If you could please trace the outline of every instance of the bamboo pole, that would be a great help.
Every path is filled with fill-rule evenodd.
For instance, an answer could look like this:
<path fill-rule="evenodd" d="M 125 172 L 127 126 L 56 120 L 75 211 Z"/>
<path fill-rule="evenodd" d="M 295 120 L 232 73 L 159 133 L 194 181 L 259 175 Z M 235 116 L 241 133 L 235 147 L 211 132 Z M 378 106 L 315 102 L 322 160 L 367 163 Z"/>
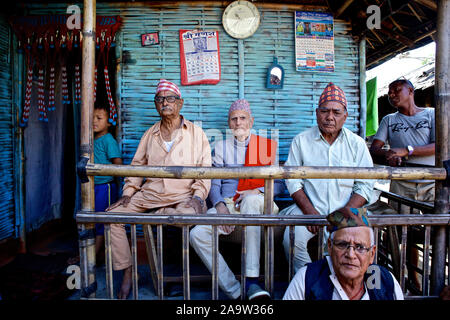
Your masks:
<path fill-rule="evenodd" d="M 190 300 L 190 276 L 189 253 L 189 226 L 183 226 L 182 229 L 182 244 L 183 276 L 183 294 L 184 300 Z"/>
<path fill-rule="evenodd" d="M 265 240 L 265 286 L 267 291 L 273 296 L 274 285 L 274 281 L 273 277 L 274 273 L 274 232 L 273 227 L 269 226 L 264 228 L 265 236 L 264 234 Z M 274 215 L 274 204 L 273 200 L 274 196 L 274 179 L 265 179 L 264 196 L 264 215 Z"/>
<path fill-rule="evenodd" d="M 185 226 L 192 225 L 230 225 L 279 226 L 302 225 L 309 225 L 326 226 L 328 223 L 325 216 L 306 215 L 300 216 L 260 215 L 246 215 L 242 214 L 238 215 L 222 215 L 218 214 L 212 215 L 193 215 L 189 214 L 177 215 L 161 215 L 142 213 L 133 213 L 127 212 L 123 213 L 113 212 L 86 212 L 80 211 L 77 215 L 77 223 L 95 223 L 99 222 L 106 223 L 133 224 L 155 224 Z M 450 226 L 450 216 L 447 214 L 426 214 L 404 215 L 392 214 L 394 215 L 371 215 L 370 220 L 372 227 L 379 227 L 399 225 L 411 226 L 416 225 Z"/>
<path fill-rule="evenodd" d="M 295 233 L 295 227 L 294 225 L 290 225 L 288 226 L 289 230 L 289 274 L 288 278 L 289 282 L 291 281 L 295 273 L 294 266 L 294 261 L 293 263 L 294 258 L 295 248 L 294 249 Z"/>
<path fill-rule="evenodd" d="M 247 241 L 246 232 L 246 226 L 242 226 L 241 247 L 241 296 L 241 300 L 245 300 L 246 298 L 246 289 L 245 291 L 246 283 L 246 265 L 247 261 L 246 256 L 247 252 L 246 245 Z"/>
<path fill-rule="evenodd" d="M 111 225 L 109 224 L 105 224 L 104 228 L 105 240 L 105 258 L 106 280 L 106 289 L 109 300 L 114 298 L 113 281 L 113 274 L 112 259 L 111 236 Z"/>
<path fill-rule="evenodd" d="M 430 257 L 430 245 L 431 231 L 431 227 L 426 225 L 425 229 L 425 233 L 423 257 L 423 268 L 422 289 L 422 295 L 425 296 L 429 295 L 428 289 L 429 287 L 430 265 L 429 267 Z"/>
<path fill-rule="evenodd" d="M 360 121 L 359 136 L 365 139 L 366 135 L 367 111 L 367 101 L 366 78 L 366 38 L 365 36 L 360 39 L 359 45 L 359 70 L 360 78 L 359 76 L 360 102 Z"/>
<path fill-rule="evenodd" d="M 437 30 L 435 74 L 435 78 L 436 124 L 436 159 L 435 163 L 436 167 L 443 168 L 443 161 L 450 160 L 449 145 L 449 124 L 450 118 L 448 109 L 450 108 L 449 57 L 450 44 L 449 43 L 450 17 L 450 0 L 440 0 L 438 4 L 437 17 Z M 434 230 L 434 238 L 432 252 L 431 294 L 435 295 L 439 295 L 445 284 L 445 267 L 446 245 L 446 232 L 444 227 L 439 227 Z M 449 188 L 445 186 L 442 181 L 436 181 L 435 198 L 435 213 L 449 213 Z"/>
<path fill-rule="evenodd" d="M 134 301 L 139 299 L 138 290 L 138 275 L 137 254 L 137 241 L 136 228 L 136 224 L 132 224 L 134 225 L 131 225 L 131 243 L 132 265 L 132 287 L 133 297 Z"/>
<path fill-rule="evenodd" d="M 218 256 L 219 248 L 218 243 L 219 239 L 218 234 L 218 227 L 216 226 L 212 226 L 212 246 L 213 250 L 212 255 L 212 270 L 211 274 L 212 278 L 212 300 L 218 300 L 219 296 L 218 283 Z"/>
<path fill-rule="evenodd" d="M 158 269 L 159 271 L 157 277 L 158 275 L 158 287 L 157 285 L 158 295 L 159 299 L 162 300 L 164 299 L 164 281 L 163 250 L 163 226 L 158 224 L 157 229 L 157 257 Z"/>
<path fill-rule="evenodd" d="M 86 158 L 93 162 L 93 148 L 92 117 L 94 102 L 93 92 L 94 82 L 95 48 L 96 1 L 97 0 L 84 0 L 83 19 L 83 28 L 82 33 L 83 37 L 82 46 L 82 77 L 81 118 L 80 145 L 81 157 Z M 82 290 L 85 290 L 95 283 L 95 233 L 93 224 L 80 225 L 81 234 L 84 236 L 80 238 L 80 263 L 83 265 L 81 277 Z M 89 182 L 81 184 L 81 189 L 82 201 L 81 206 L 83 211 L 92 211 L 95 205 L 94 200 L 94 184 L 93 177 L 89 177 Z M 95 297 L 95 292 L 88 295 L 92 298 Z"/>
<path fill-rule="evenodd" d="M 322 167 L 315 166 L 307 167 L 298 167 L 290 166 L 278 167 L 274 166 L 225 168 L 211 167 L 153 166 L 112 165 L 89 163 L 86 166 L 87 174 L 91 176 L 113 176 L 136 177 L 163 178 L 186 179 L 220 179 L 231 178 L 280 179 L 375 179 L 402 180 L 414 179 L 427 180 L 446 180 L 446 171 L 444 168 L 416 167 L 401 168 L 397 167 Z"/>
<path fill-rule="evenodd" d="M 195 1 L 150 1 L 142 2 L 118 2 L 114 5 L 121 8 L 126 7 L 134 7 L 132 8 L 141 7 L 162 8 L 165 10 L 179 9 L 180 7 L 184 9 L 186 7 L 200 7 L 202 8 L 211 7 L 215 8 L 220 7 L 224 8 L 233 2 L 233 0 L 219 2 L 217 1 L 207 1 L 201 0 Z M 254 2 L 255 6 L 259 9 L 278 10 L 282 10 L 291 11 L 295 10 L 300 11 L 325 11 L 329 10 L 328 6 L 320 5 L 309 5 L 290 3 L 278 3 L 274 1 L 272 2 Z"/>

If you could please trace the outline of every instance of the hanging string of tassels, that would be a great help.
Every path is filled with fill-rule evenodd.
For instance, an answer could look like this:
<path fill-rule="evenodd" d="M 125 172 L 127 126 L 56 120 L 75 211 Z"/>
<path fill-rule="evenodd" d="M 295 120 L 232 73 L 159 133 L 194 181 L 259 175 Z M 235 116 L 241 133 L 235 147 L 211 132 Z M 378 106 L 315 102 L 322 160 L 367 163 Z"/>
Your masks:
<path fill-rule="evenodd" d="M 101 58 L 104 53 L 104 45 L 105 47 L 104 39 L 99 38 L 101 37 L 96 37 L 96 49 L 98 50 L 98 54 L 96 58 L 95 68 L 94 75 L 94 86 L 93 90 L 94 96 L 94 102 L 96 102 L 97 85 L 98 75 L 98 66 Z M 104 38 L 104 34 L 102 31 L 101 36 L 103 38 Z"/>
<path fill-rule="evenodd" d="M 50 58 L 49 65 L 49 80 L 48 103 L 48 111 L 52 111 L 55 110 L 55 86 L 56 60 L 59 47 L 58 43 L 55 46 L 55 40 L 57 36 L 57 30 L 54 34 L 50 34 L 49 37 L 50 42 L 46 48 L 48 52 Z"/>
<path fill-rule="evenodd" d="M 22 127 L 26 127 L 27 126 L 30 113 L 31 103 L 31 99 L 33 79 L 33 66 L 32 51 L 31 40 L 29 37 L 27 40 L 27 44 L 24 49 L 26 58 L 27 70 L 26 83 L 24 103 L 21 120 L 19 125 Z"/>
<path fill-rule="evenodd" d="M 74 47 L 75 53 L 75 60 L 76 60 L 74 68 L 75 94 L 75 103 L 77 104 L 81 104 L 81 79 L 80 60 L 79 55 L 80 57 L 79 33 L 75 32 L 71 38 L 70 45 Z"/>
<path fill-rule="evenodd" d="M 109 122 L 114 125 L 116 125 L 117 115 L 117 113 L 114 101 L 111 90 L 109 78 L 108 62 L 109 60 L 109 53 L 113 39 L 112 40 L 111 36 L 107 36 L 105 39 L 106 43 L 106 52 L 103 56 L 104 68 L 104 72 L 105 84 L 109 105 Z"/>
<path fill-rule="evenodd" d="M 42 121 L 48 121 L 47 116 L 44 91 L 45 92 L 44 68 L 44 64 L 45 54 L 41 54 L 37 60 L 38 72 L 38 104 L 39 120 Z M 38 45 L 38 49 L 42 51 L 43 47 L 42 43 L 44 39 L 40 37 Z"/>
<path fill-rule="evenodd" d="M 73 64 L 75 86 L 74 91 L 74 103 L 81 104 L 81 55 L 80 48 L 81 38 L 80 29 L 68 30 L 66 22 L 69 15 L 37 15 L 35 16 L 12 16 L 8 19 L 18 39 L 19 49 L 25 51 L 26 65 L 26 80 L 23 110 L 20 125 L 26 128 L 31 112 L 33 84 L 34 68 L 38 71 L 37 78 L 37 106 L 40 121 L 48 121 L 47 111 L 55 111 L 56 103 L 56 88 L 57 84 L 56 73 L 60 67 L 62 73 L 61 78 L 62 104 L 69 104 L 69 73 L 72 69 L 68 67 L 68 60 Z M 96 27 L 98 34 L 106 34 L 114 37 L 122 22 L 120 16 L 97 16 Z M 110 108 L 110 121 L 115 123 L 117 116 L 117 112 L 111 92 L 109 75 L 107 65 L 104 71 L 107 95 Z M 94 93 L 96 100 L 97 90 L 97 80 Z M 59 49 L 64 49 L 64 54 L 60 55 Z M 76 59 L 68 59 L 70 54 Z M 48 77 L 48 89 L 46 85 L 46 77 Z M 112 44 L 108 42 L 108 51 Z"/>

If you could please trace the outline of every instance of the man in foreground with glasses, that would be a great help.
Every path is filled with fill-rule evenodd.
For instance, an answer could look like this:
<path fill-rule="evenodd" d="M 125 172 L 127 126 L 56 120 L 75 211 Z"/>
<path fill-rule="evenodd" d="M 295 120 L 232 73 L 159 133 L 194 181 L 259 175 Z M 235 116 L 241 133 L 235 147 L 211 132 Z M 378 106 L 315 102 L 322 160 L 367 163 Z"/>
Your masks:
<path fill-rule="evenodd" d="M 373 163 L 367 147 L 363 139 L 348 129 L 343 127 L 348 115 L 347 108 L 347 101 L 343 90 L 333 83 L 329 83 L 320 97 L 318 107 L 316 111 L 317 125 L 298 134 L 293 140 L 285 166 L 312 166 L 335 167 L 373 167 Z M 279 215 L 326 215 L 340 208 L 346 207 L 357 208 L 371 202 L 374 180 L 352 179 L 331 179 L 285 179 L 289 193 L 294 200 L 294 204 L 282 210 Z M 295 226 L 294 259 L 294 272 L 311 261 L 307 248 L 307 242 L 319 231 L 319 226 Z M 283 244 L 286 256 L 289 257 L 290 240 L 288 227 L 284 233 Z M 325 244 L 328 235 L 325 230 L 324 235 Z"/>
<path fill-rule="evenodd" d="M 365 208 L 342 208 L 328 215 L 327 219 L 331 225 L 331 234 L 328 240 L 328 251 L 329 255 L 322 259 L 304 266 L 295 274 L 284 295 L 283 300 L 403 300 L 403 294 L 399 283 L 387 269 L 373 263 L 376 250 L 374 242 L 374 233 L 367 216 Z"/>
<path fill-rule="evenodd" d="M 161 79 L 156 90 L 154 102 L 161 119 L 143 134 L 133 159 L 130 165 L 165 166 L 196 166 L 207 167 L 211 166 L 211 149 L 207 138 L 202 129 L 179 114 L 184 102 L 179 89 L 174 83 Z M 181 179 L 149 178 L 135 177 L 126 177 L 124 186 L 122 198 L 105 210 L 112 212 L 131 212 L 142 213 L 151 210 L 155 214 L 198 214 L 206 212 L 205 200 L 208 195 L 211 184 L 210 180 L 198 179 Z M 131 286 L 131 267 L 132 263 L 129 245 L 124 225 L 111 224 L 111 238 L 113 270 L 125 270 L 118 299 L 127 299 Z"/>

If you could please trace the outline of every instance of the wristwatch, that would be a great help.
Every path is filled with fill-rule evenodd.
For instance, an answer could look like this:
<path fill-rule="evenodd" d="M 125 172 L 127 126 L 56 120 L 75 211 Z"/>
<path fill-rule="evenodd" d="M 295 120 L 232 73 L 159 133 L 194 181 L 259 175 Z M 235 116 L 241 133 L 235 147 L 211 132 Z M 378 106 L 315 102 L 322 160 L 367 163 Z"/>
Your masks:
<path fill-rule="evenodd" d="M 414 150 L 414 148 L 410 145 L 407 146 L 408 154 L 409 156 L 412 155 L 412 154 Z"/>
<path fill-rule="evenodd" d="M 204 200 L 202 199 L 198 196 L 194 195 L 193 198 L 193 199 L 197 199 L 200 203 L 203 208 L 204 205 Z"/>

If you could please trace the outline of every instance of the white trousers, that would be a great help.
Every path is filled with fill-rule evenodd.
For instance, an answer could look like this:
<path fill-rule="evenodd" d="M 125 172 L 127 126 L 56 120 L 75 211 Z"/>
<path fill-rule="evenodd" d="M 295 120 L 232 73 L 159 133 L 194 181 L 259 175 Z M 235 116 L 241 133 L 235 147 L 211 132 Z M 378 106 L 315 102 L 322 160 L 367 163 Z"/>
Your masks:
<path fill-rule="evenodd" d="M 304 266 L 308 263 L 312 262 L 309 254 L 307 248 L 308 241 L 315 235 L 308 230 L 306 226 L 295 226 L 294 255 L 293 259 L 294 263 L 294 273 L 296 273 L 300 268 Z M 280 215 L 303 215 L 303 213 L 297 205 L 294 204 L 280 211 Z M 286 227 L 283 237 L 283 245 L 286 257 L 289 259 L 289 247 L 290 243 L 289 238 L 289 227 Z M 325 227 L 324 232 L 324 238 L 323 242 L 324 252 L 327 253 L 327 240 L 329 236 L 328 232 Z"/>
<path fill-rule="evenodd" d="M 190 243 L 209 271 L 212 272 L 212 226 L 208 225 L 198 225 L 190 231 Z M 258 277 L 260 266 L 260 240 L 261 238 L 259 226 L 247 226 L 246 231 L 246 277 Z M 240 283 L 226 263 L 219 251 L 218 256 L 218 282 L 219 286 L 230 298 L 235 299 L 240 296 Z M 263 214 L 264 210 L 264 194 L 246 196 L 242 201 L 240 205 L 240 212 L 234 209 L 234 204 L 231 198 L 224 199 L 231 214 Z M 230 235 L 227 235 L 219 229 L 217 234 L 224 236 L 226 235 L 225 240 L 232 242 L 241 242 L 241 228 L 237 227 Z M 216 208 L 212 208 L 207 211 L 208 215 L 217 213 Z M 278 207 L 274 203 L 274 213 L 278 213 Z"/>

